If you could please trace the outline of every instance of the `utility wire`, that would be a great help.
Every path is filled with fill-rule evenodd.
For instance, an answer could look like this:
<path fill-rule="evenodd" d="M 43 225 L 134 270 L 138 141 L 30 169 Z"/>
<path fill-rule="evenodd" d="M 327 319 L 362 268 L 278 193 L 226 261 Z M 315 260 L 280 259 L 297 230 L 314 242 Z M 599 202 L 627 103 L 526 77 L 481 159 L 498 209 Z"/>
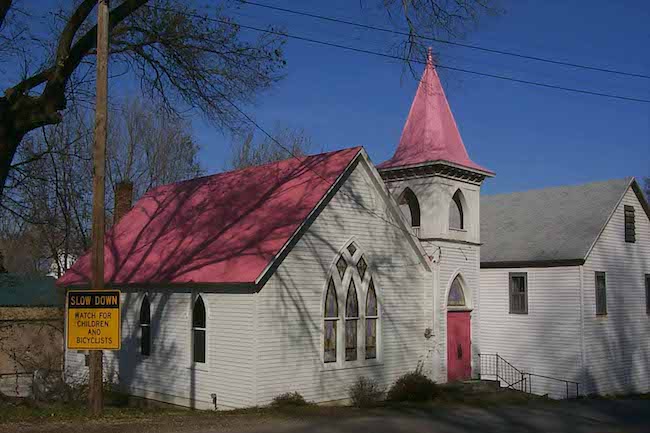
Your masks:
<path fill-rule="evenodd" d="M 497 54 L 537 61 L 553 64 L 578 68 L 645 79 L 650 79 L 650 75 L 641 74 L 580 64 L 540 57 L 484 47 L 476 45 L 461 43 L 427 36 L 415 35 L 416 38 L 432 41 L 443 44 L 451 45 Z M 381 27 L 374 26 L 352 21 L 290 9 L 258 3 L 246 0 L 239 0 L 244 4 L 307 17 L 333 22 L 370 30 L 410 37 L 414 36 L 408 32 Z"/>
<path fill-rule="evenodd" d="M 267 137 L 275 144 L 289 154 L 293 158 L 294 158 L 300 162 L 302 162 L 305 157 L 301 157 L 297 155 L 288 147 L 284 145 L 279 141 L 242 109 L 229 98 L 221 92 L 217 90 L 221 97 L 246 119 L 257 129 Z M 409 235 L 415 237 L 414 233 L 410 231 L 377 213 L 373 210 L 368 208 L 356 197 L 339 188 L 339 192 L 351 199 L 354 202 L 364 211 L 373 216 Z M 306 169 L 312 172 L 318 177 L 324 181 L 329 183 L 332 180 L 326 178 L 319 173 L 312 167 L 305 165 Z"/>
<path fill-rule="evenodd" d="M 224 20 L 204 16 L 187 12 L 181 12 L 168 8 L 153 6 L 147 6 L 148 8 L 162 11 L 178 13 L 191 17 L 217 22 L 223 24 L 255 31 L 289 38 L 335 48 L 397 60 L 422 64 L 427 64 L 423 61 L 409 59 L 405 57 L 383 53 L 375 51 L 338 44 L 291 34 L 284 32 L 247 25 L 239 24 Z M 570 92 L 635 102 L 650 103 L 650 100 L 605 93 L 596 92 L 582 89 L 572 88 L 526 80 L 506 76 L 487 73 L 444 65 L 440 64 L 436 64 L 436 68 L 451 70 L 464 73 L 518 83 Z"/>

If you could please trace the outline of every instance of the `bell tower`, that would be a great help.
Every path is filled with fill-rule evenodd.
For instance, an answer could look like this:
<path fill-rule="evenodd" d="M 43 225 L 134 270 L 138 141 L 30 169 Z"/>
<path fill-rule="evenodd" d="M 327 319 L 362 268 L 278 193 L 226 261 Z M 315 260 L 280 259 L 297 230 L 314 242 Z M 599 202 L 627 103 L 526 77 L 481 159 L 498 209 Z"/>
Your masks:
<path fill-rule="evenodd" d="M 479 288 L 480 248 L 480 188 L 484 179 L 494 176 L 493 172 L 477 164 L 470 159 L 459 132 L 439 78 L 429 49 L 427 63 L 411 107 L 396 151 L 393 157 L 378 166 L 382 178 L 434 264 L 434 271 L 429 304 L 426 308 L 426 315 L 431 314 L 433 327 L 431 337 L 427 339 L 427 358 L 431 363 L 431 373 L 437 381 L 445 382 L 449 379 L 460 379 L 463 374 L 473 376 L 478 375 L 478 321 L 480 298 Z M 449 314 L 462 312 L 468 315 L 471 329 L 466 344 L 472 351 L 446 347 L 450 344 L 465 344 L 447 327 Z M 462 293 L 462 305 L 456 300 L 459 289 Z M 453 302 L 449 303 L 451 286 L 454 285 Z M 465 370 L 455 364 L 459 362 L 467 362 Z"/>

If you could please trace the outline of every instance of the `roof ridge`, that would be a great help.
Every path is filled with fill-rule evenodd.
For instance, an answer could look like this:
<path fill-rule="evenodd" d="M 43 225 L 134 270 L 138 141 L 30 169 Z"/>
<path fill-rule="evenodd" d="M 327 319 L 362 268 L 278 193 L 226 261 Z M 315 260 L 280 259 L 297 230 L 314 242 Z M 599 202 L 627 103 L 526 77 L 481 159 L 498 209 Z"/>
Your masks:
<path fill-rule="evenodd" d="M 549 190 L 549 191 L 563 189 L 584 187 L 597 184 L 604 184 L 616 182 L 621 181 L 631 182 L 634 178 L 633 176 L 628 176 L 628 177 L 609 179 L 608 180 L 594 181 L 577 184 L 563 185 L 535 188 L 524 190 L 493 194 L 482 194 L 480 199 L 489 198 L 493 198 L 503 196 L 509 196 L 517 194 L 523 194 L 531 192 L 539 192 Z"/>
<path fill-rule="evenodd" d="M 329 155 L 354 149 L 360 149 L 364 147 L 360 145 L 350 147 L 307 155 L 301 156 L 291 156 L 282 160 L 268 162 L 258 165 L 251 166 L 199 176 L 193 178 L 176 181 L 157 186 L 146 192 L 143 196 L 148 195 L 161 189 L 175 185 L 180 185 L 185 183 L 194 182 L 241 172 L 248 170 L 256 170 L 266 168 L 299 158 L 309 159 L 321 156 Z"/>
<path fill-rule="evenodd" d="M 357 146 L 273 163 L 248 169 L 232 171 L 169 185 L 149 191 L 107 234 L 105 245 L 105 279 L 107 286 L 135 285 L 148 283 L 163 284 L 254 284 L 259 275 L 293 237 L 297 228 L 303 225 L 313 210 L 350 165 L 366 151 Z M 90 256 L 86 252 L 56 283 L 61 286 L 87 286 L 90 280 Z"/>

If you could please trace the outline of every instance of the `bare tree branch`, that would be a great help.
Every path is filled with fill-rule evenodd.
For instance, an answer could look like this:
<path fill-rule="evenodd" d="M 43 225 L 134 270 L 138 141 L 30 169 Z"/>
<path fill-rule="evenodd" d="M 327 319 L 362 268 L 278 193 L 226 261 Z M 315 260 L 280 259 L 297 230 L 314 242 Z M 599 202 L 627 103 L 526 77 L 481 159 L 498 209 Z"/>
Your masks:
<path fill-rule="evenodd" d="M 12 5 L 13 0 L 0 0 L 0 28 L 2 28 L 3 27 L 6 16 Z"/>

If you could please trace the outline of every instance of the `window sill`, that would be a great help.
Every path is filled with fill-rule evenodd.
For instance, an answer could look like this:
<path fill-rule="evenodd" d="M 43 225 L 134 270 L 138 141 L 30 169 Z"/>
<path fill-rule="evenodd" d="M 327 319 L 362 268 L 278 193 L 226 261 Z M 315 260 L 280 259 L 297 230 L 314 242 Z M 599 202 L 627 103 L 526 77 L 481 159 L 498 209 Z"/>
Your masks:
<path fill-rule="evenodd" d="M 335 362 L 323 364 L 321 368 L 321 372 L 333 371 L 348 370 L 366 368 L 376 367 L 385 365 L 384 363 L 376 359 L 372 360 L 355 361 L 353 362 L 347 361 L 347 366 L 346 364 L 336 363 Z"/>
<path fill-rule="evenodd" d="M 187 367 L 188 370 L 203 372 L 209 372 L 209 367 L 205 364 L 193 364 Z"/>
<path fill-rule="evenodd" d="M 449 230 L 450 232 L 467 233 L 467 229 L 463 229 L 455 228 L 450 227 Z"/>

